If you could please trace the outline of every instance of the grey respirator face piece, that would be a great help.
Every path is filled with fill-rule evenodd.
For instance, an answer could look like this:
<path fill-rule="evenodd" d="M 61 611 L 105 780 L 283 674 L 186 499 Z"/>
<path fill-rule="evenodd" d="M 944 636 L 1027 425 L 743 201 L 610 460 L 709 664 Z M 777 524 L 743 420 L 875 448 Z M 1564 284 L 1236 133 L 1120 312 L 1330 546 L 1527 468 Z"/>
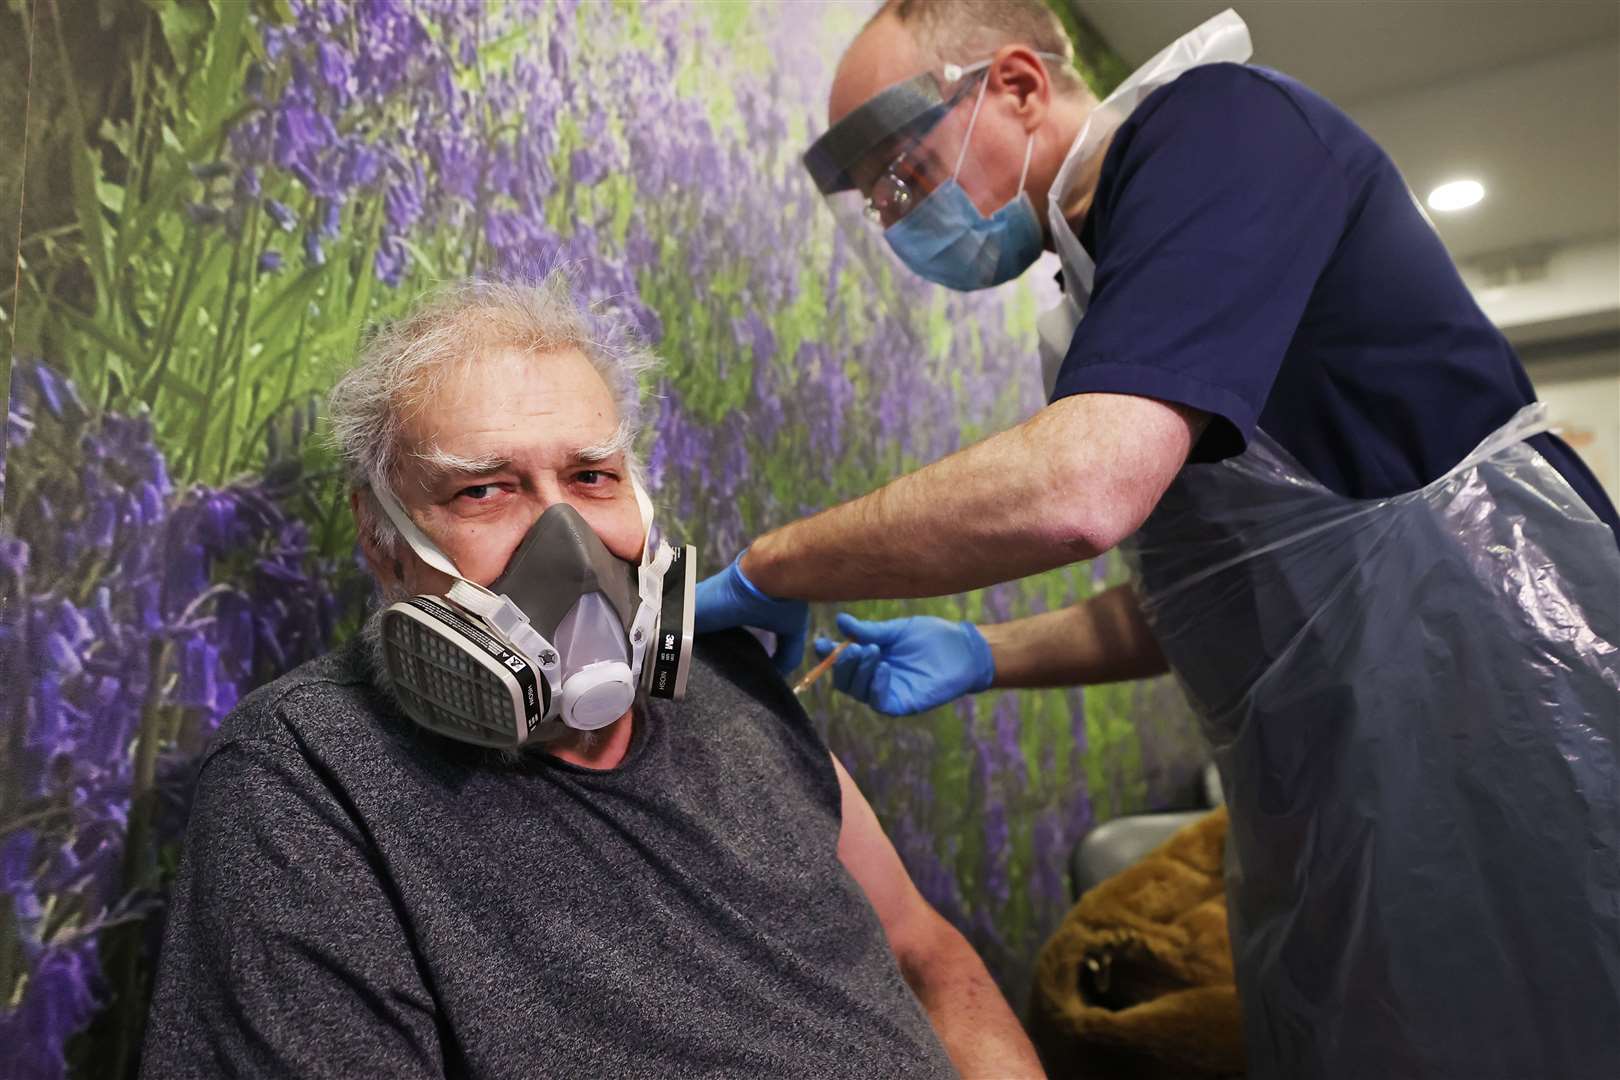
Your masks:
<path fill-rule="evenodd" d="M 613 556 L 575 509 L 563 503 L 548 508 L 526 534 L 501 576 L 487 589 L 466 580 L 385 491 L 374 492 L 386 513 L 422 561 L 456 579 L 446 596 L 419 595 L 391 605 L 382 616 L 381 634 L 387 672 L 400 705 L 415 722 L 437 733 L 477 745 L 510 749 L 608 725 L 630 709 L 639 691 L 676 701 L 684 696 L 692 651 L 695 556 L 691 546 L 672 547 L 651 526 L 651 505 L 638 485 L 636 491 L 646 532 L 640 564 Z"/>

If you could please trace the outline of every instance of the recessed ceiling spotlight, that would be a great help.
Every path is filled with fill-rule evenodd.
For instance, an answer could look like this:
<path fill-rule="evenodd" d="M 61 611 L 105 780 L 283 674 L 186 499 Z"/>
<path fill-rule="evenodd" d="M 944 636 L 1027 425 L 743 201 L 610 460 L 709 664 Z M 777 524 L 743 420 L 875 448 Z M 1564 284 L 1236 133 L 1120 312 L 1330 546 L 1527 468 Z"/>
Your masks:
<path fill-rule="evenodd" d="M 1430 208 L 1439 212 L 1450 212 L 1464 209 L 1480 202 L 1484 194 L 1484 188 L 1477 180 L 1463 179 L 1440 184 L 1430 192 L 1427 201 Z"/>

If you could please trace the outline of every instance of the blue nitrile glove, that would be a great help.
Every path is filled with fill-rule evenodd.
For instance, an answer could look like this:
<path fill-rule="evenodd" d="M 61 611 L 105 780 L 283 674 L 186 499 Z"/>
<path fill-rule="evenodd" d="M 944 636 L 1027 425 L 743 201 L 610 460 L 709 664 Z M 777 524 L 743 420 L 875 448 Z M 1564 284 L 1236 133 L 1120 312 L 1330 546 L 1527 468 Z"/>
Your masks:
<path fill-rule="evenodd" d="M 772 658 L 777 669 L 784 677 L 795 669 L 802 660 L 809 628 L 809 609 L 805 601 L 774 599 L 763 594 L 741 571 L 739 554 L 726 569 L 697 583 L 695 594 L 694 632 L 701 634 L 735 627 L 751 627 L 772 632 L 777 636 L 776 650 Z"/>
<path fill-rule="evenodd" d="M 918 713 L 990 687 L 995 675 L 993 656 L 984 635 L 970 622 L 954 622 L 931 616 L 918 616 L 868 623 L 841 612 L 836 619 L 839 629 L 854 642 L 836 661 L 833 674 L 835 687 L 883 713 L 896 716 Z M 815 640 L 816 653 L 825 658 L 838 644 L 826 638 Z"/>

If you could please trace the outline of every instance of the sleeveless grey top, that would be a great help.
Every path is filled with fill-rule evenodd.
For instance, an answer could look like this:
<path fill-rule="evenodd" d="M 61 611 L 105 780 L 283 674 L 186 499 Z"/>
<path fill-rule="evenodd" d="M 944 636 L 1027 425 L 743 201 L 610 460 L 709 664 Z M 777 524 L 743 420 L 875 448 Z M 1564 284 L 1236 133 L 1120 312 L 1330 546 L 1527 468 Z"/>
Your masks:
<path fill-rule="evenodd" d="M 827 748 L 752 638 L 737 632 L 700 639 L 684 703 L 652 703 L 620 768 L 595 772 L 534 753 L 516 763 L 418 730 L 374 687 L 359 643 L 307 665 L 244 699 L 205 756 L 165 938 L 143 1061 L 143 1076 L 636 1077 L 929 1077 L 955 1074 L 919 1003 L 904 982 L 871 905 L 837 858 L 841 797 Z"/>

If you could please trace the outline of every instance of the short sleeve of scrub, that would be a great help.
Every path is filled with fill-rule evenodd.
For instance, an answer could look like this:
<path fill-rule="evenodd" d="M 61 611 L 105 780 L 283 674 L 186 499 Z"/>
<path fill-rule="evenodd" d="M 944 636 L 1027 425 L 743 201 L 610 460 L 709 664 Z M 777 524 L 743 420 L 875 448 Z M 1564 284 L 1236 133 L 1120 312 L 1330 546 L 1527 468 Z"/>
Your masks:
<path fill-rule="evenodd" d="M 1193 454 L 1195 460 L 1216 460 L 1240 452 L 1256 424 L 1315 284 L 1346 226 L 1349 196 L 1343 174 L 1304 114 L 1281 89 L 1240 65 L 1221 64 L 1193 70 L 1150 96 L 1120 128 L 1108 152 L 1082 238 L 1097 264 L 1091 303 L 1059 371 L 1052 399 L 1088 392 L 1131 394 L 1186 405 L 1211 414 L 1212 423 Z"/>

